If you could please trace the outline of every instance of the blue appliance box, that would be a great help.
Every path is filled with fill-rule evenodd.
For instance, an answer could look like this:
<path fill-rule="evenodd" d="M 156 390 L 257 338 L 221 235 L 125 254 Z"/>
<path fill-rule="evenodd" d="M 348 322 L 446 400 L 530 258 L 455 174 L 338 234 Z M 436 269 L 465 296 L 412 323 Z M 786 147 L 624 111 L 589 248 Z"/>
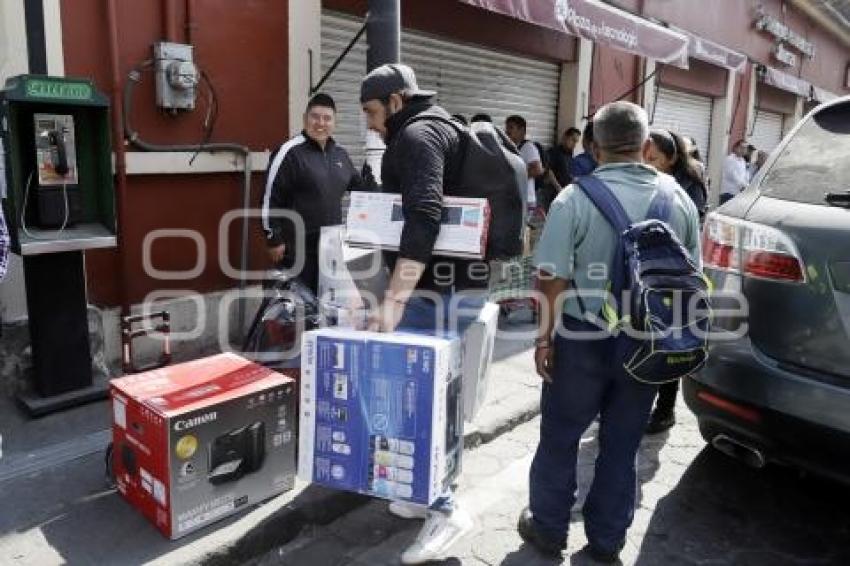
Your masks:
<path fill-rule="evenodd" d="M 462 363 L 460 340 L 405 333 L 383 334 L 344 329 L 328 328 L 305 333 L 302 344 L 302 364 L 298 475 L 303 480 L 333 488 L 385 498 L 429 505 L 443 493 L 460 472 L 463 438 Z"/>

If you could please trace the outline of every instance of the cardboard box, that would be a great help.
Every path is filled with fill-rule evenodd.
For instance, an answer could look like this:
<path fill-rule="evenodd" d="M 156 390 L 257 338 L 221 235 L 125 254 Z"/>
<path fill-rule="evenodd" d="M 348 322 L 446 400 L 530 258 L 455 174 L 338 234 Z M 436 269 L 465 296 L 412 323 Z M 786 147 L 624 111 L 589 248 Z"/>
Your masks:
<path fill-rule="evenodd" d="M 480 312 L 478 318 L 465 332 L 463 338 L 463 383 L 464 417 L 467 422 L 472 422 L 485 402 L 489 384 L 489 374 L 498 326 L 499 306 L 494 303 L 487 303 Z"/>
<path fill-rule="evenodd" d="M 299 478 L 332 488 L 429 505 L 449 486 L 460 471 L 463 442 L 461 359 L 460 341 L 413 334 L 382 334 L 341 329 L 324 329 L 307 333 L 303 341 L 299 452 Z"/>
<path fill-rule="evenodd" d="M 370 308 L 377 305 L 382 300 L 388 284 L 389 275 L 380 250 L 349 247 L 344 240 L 344 226 L 331 226 L 322 228 L 319 249 L 319 274 L 318 291 L 323 310 L 329 325 L 351 328 L 364 328 Z"/>
<path fill-rule="evenodd" d="M 113 417 L 113 465 L 119 492 L 166 536 L 175 539 L 293 487 L 295 470 L 296 385 L 294 380 L 233 354 L 222 354 L 199 360 L 113 380 L 111 386 Z"/>
<path fill-rule="evenodd" d="M 403 224 L 402 205 L 401 196 L 397 194 L 364 192 L 354 192 L 351 196 L 351 202 L 347 216 L 345 239 L 350 246 L 392 250 L 398 250 Z M 472 198 L 444 197 L 443 214 L 440 232 L 433 251 L 435 255 L 449 256 L 473 259 L 481 259 L 485 256 L 490 218 L 489 204 L 486 199 Z"/>

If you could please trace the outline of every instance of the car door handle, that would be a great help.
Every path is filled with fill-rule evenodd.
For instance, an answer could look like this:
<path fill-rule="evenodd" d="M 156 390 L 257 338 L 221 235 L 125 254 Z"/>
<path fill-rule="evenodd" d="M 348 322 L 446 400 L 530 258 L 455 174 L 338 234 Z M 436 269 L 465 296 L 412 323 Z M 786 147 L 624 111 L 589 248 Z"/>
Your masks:
<path fill-rule="evenodd" d="M 844 192 L 840 193 L 827 193 L 825 197 L 825 201 L 832 206 L 847 208 L 850 208 L 850 192 Z"/>

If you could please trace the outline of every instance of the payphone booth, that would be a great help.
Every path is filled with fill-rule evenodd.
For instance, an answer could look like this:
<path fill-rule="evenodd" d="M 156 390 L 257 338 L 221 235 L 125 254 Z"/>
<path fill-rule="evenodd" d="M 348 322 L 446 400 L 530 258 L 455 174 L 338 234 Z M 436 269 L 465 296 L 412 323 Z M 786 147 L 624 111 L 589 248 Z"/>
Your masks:
<path fill-rule="evenodd" d="M 20 399 L 30 414 L 39 415 L 105 397 L 106 385 L 94 383 L 89 339 L 86 289 L 83 252 L 88 249 L 115 247 L 117 243 L 111 154 L 109 101 L 89 80 L 37 75 L 23 75 L 8 79 L 0 96 L 0 135 L 5 146 L 7 191 L 3 204 L 12 242 L 12 250 L 23 258 L 33 362 L 32 391 L 21 395 Z"/>

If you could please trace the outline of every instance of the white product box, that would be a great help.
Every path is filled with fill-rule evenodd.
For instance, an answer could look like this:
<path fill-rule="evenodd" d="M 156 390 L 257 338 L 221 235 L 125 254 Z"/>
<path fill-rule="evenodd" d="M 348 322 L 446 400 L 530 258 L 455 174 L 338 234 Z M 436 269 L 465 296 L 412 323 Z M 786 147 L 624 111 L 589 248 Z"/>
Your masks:
<path fill-rule="evenodd" d="M 348 212 L 345 239 L 352 246 L 398 251 L 404 221 L 402 213 L 401 195 L 388 193 L 356 192 L 351 194 L 351 202 Z M 485 198 L 471 198 L 444 197 L 443 214 L 440 232 L 433 251 L 435 255 L 458 257 L 472 259 L 481 259 L 485 256 L 490 218 L 489 204 Z"/>
<path fill-rule="evenodd" d="M 302 362 L 298 476 L 304 480 L 333 488 L 430 506 L 449 486 L 460 471 L 463 447 L 462 364 L 459 340 L 404 333 L 383 334 L 342 329 L 324 329 L 305 333 L 302 346 Z"/>
<path fill-rule="evenodd" d="M 319 249 L 319 279 L 318 286 L 319 298 L 332 325 L 357 328 L 362 326 L 368 313 L 369 308 L 380 303 L 387 287 L 389 277 L 380 250 L 349 247 L 343 240 L 344 226 L 331 226 L 322 228 Z"/>
<path fill-rule="evenodd" d="M 498 329 L 499 307 L 496 303 L 487 303 L 481 311 L 477 319 L 466 331 L 463 338 L 463 381 L 464 417 L 467 422 L 472 422 L 485 401 L 489 384 L 489 376 L 496 335 Z"/>

